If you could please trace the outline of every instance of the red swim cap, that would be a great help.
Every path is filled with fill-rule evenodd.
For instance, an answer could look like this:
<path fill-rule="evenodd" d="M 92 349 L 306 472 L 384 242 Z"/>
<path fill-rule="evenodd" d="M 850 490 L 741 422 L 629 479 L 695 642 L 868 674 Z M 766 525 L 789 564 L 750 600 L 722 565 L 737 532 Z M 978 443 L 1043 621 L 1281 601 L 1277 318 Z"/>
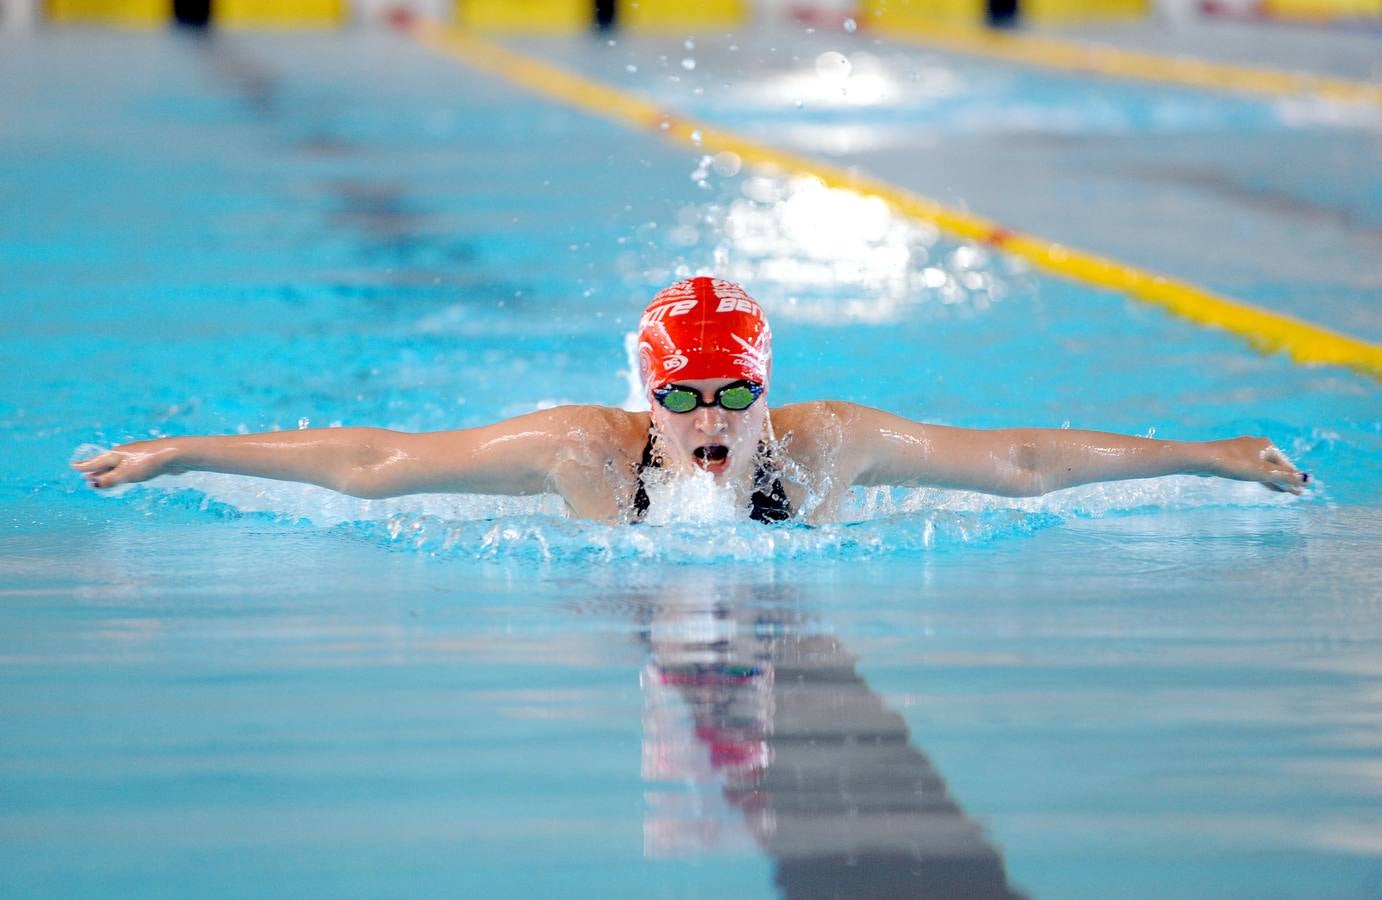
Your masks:
<path fill-rule="evenodd" d="M 646 388 L 651 391 L 675 381 L 730 378 L 741 379 L 767 385 L 771 370 L 771 331 L 761 308 L 737 283 L 707 277 L 698 277 L 678 282 L 658 292 L 641 316 L 638 336 L 640 376 Z"/>

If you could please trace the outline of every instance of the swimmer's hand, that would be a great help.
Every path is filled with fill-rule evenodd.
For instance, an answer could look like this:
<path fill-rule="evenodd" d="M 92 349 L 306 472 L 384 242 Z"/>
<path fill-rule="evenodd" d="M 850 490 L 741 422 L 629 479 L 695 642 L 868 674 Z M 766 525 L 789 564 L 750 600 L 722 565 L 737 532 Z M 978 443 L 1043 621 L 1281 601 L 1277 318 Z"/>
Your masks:
<path fill-rule="evenodd" d="M 1203 446 L 1208 453 L 1210 464 L 1202 474 L 1244 481 L 1255 481 L 1274 491 L 1301 494 L 1310 480 L 1309 474 L 1296 468 L 1280 449 L 1264 438 L 1241 437 L 1234 439 L 1207 442 Z"/>
<path fill-rule="evenodd" d="M 172 441 L 163 439 L 125 444 L 85 460 L 72 463 L 72 468 L 83 474 L 89 486 L 96 489 L 107 489 L 122 484 L 142 482 L 164 474 L 179 474 L 188 470 L 186 466 L 179 465 L 177 460 L 178 450 Z"/>

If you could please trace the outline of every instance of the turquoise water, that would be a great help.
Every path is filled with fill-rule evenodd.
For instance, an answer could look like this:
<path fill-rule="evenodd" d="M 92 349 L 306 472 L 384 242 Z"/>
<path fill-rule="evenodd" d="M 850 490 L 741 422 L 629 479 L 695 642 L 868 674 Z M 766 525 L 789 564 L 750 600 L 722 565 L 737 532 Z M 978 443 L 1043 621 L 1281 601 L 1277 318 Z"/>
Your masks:
<path fill-rule="evenodd" d="M 1372 897 L 1382 890 L 1382 706 L 1379 695 L 1382 426 L 1376 381 L 1254 354 L 1237 341 L 939 237 L 861 200 L 731 166 L 533 99 L 388 36 L 217 38 L 54 32 L 0 44 L 0 260 L 4 329 L 3 612 L 0 617 L 0 878 L 17 895 L 466 894 L 616 896 L 785 895 Z M 1083 488 L 1024 502 L 932 491 L 863 493 L 842 521 L 812 529 L 726 522 L 616 528 L 561 519 L 552 500 L 434 497 L 364 502 L 301 486 L 197 474 L 94 497 L 64 467 L 82 449 L 145 436 L 369 424 L 416 430 L 465 427 L 559 402 L 624 403 L 629 394 L 625 337 L 649 293 L 672 277 L 712 267 L 745 279 L 775 319 L 775 403 L 834 396 L 958 426 L 1081 426 L 1188 439 L 1267 433 L 1321 484 L 1304 499 L 1188 478 Z M 1277 138 L 1297 149 L 1275 186 L 1351 216 L 1359 195 L 1334 189 L 1351 164 L 1365 192 L 1376 163 L 1356 156 L 1359 125 L 1280 115 L 1243 101 L 1132 89 L 1087 105 L 1054 82 L 997 74 L 981 92 L 992 145 L 1033 130 L 1032 104 L 1072 110 L 1055 131 L 1093 135 L 1160 103 L 1188 108 L 1179 135 Z M 1376 323 L 1375 263 L 1354 256 L 1331 268 L 1357 322 Z M 1261 295 L 1304 317 L 1334 315 L 1304 264 Z M 745 94 L 705 84 L 694 113 L 744 126 Z M 1221 251 L 1232 260 L 1280 237 L 1267 216 Z M 807 126 L 839 125 L 837 114 L 801 109 Z M 667 51 L 630 45 L 648 72 Z M 1319 238 L 1310 219 L 1296 222 L 1302 247 Z M 704 40 L 695 73 L 716 71 Z"/>

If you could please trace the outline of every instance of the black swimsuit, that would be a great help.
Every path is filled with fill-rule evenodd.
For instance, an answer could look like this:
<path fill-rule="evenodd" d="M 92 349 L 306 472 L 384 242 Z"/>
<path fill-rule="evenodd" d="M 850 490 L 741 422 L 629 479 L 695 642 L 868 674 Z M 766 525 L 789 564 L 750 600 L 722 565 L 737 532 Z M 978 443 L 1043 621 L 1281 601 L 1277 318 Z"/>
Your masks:
<path fill-rule="evenodd" d="M 793 512 L 780 478 L 774 477 L 769 491 L 755 490 L 751 497 L 751 511 L 750 516 L 753 520 L 765 523 L 779 522 L 792 518 Z M 650 502 L 644 484 L 643 473 L 646 468 L 660 468 L 660 463 L 653 457 L 653 442 L 650 436 L 637 469 L 637 489 L 633 500 L 635 522 L 645 518 Z M 755 475 L 755 485 L 767 482 L 767 473 L 761 465 Z"/>

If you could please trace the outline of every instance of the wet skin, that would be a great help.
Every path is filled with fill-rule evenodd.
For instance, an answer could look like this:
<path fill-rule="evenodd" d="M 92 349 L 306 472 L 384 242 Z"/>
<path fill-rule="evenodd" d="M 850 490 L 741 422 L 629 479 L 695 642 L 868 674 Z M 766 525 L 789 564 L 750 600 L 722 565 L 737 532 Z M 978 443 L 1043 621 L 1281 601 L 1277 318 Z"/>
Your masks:
<path fill-rule="evenodd" d="M 742 410 L 728 410 L 718 405 L 703 405 L 689 412 L 677 413 L 665 408 L 654 399 L 651 405 L 651 421 L 657 436 L 656 450 L 661 453 L 663 466 L 674 472 L 683 473 L 699 470 L 709 472 L 718 483 L 742 484 L 750 482 L 754 473 L 756 450 L 759 442 L 770 435 L 767 390 L 753 404 Z M 673 383 L 678 386 L 697 391 L 706 403 L 712 402 L 718 390 L 732 383 L 737 379 L 703 379 Z"/>
<path fill-rule="evenodd" d="M 708 471 L 717 483 L 733 485 L 746 502 L 751 490 L 759 441 L 773 441 L 791 507 L 812 521 L 829 520 L 854 485 L 936 486 L 1008 496 L 1033 496 L 1089 482 L 1188 474 L 1259 482 L 1273 490 L 1300 493 L 1310 480 L 1265 438 L 1247 437 L 1205 442 L 1165 441 L 1083 430 L 1019 428 L 980 430 L 931 425 L 850 403 L 817 400 L 768 410 L 766 394 L 745 410 L 731 411 L 713 405 L 677 415 L 654 402 L 650 413 L 595 406 L 557 407 L 475 428 L 416 434 L 373 428 L 341 428 L 212 437 L 178 437 L 126 444 L 73 465 L 94 488 L 103 489 L 165 475 L 200 470 L 312 483 L 358 497 L 373 498 L 419 493 L 560 494 L 573 515 L 614 523 L 629 521 L 640 458 L 651 433 L 664 467 L 674 472 Z M 732 378 L 684 382 L 708 399 Z"/>

